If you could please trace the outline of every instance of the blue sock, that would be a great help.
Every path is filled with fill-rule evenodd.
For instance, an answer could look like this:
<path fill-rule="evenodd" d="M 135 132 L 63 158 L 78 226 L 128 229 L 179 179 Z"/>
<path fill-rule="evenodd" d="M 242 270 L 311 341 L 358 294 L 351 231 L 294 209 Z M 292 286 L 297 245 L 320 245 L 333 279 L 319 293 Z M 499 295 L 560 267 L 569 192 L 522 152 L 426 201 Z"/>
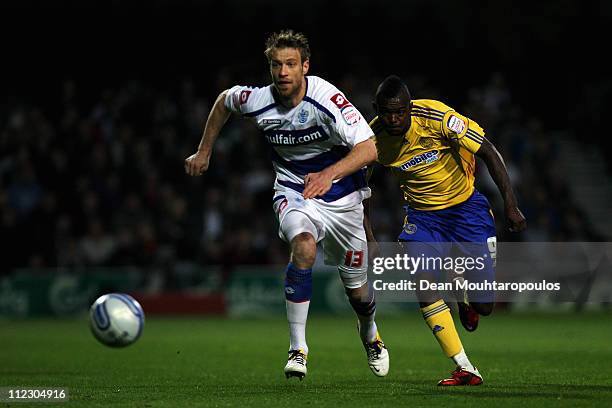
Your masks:
<path fill-rule="evenodd" d="M 296 303 L 298 303 L 311 300 L 312 294 L 312 268 L 306 269 L 299 269 L 291 263 L 289 263 L 286 270 L 285 285 L 285 294 L 286 300 Z"/>

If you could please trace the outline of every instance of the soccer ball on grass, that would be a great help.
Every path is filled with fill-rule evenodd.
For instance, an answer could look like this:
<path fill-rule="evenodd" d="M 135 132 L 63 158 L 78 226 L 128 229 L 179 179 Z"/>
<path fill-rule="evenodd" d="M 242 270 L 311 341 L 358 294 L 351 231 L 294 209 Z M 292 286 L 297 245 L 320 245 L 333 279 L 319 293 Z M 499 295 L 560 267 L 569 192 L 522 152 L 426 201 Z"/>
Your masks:
<path fill-rule="evenodd" d="M 92 305 L 90 309 L 90 325 L 93 335 L 102 343 L 111 347 L 125 347 L 135 342 L 141 336 L 144 325 L 144 313 L 140 304 L 132 297 L 126 294 L 118 293 L 111 293 L 99 297 Z"/>

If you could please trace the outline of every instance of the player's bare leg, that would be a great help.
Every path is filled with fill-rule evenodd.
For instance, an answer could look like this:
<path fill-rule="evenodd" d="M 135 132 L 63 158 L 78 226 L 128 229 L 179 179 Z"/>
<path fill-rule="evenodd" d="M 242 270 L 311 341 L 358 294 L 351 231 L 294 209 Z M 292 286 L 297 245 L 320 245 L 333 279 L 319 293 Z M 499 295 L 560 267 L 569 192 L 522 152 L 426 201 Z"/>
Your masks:
<path fill-rule="evenodd" d="M 291 241 L 291 259 L 286 271 L 285 290 L 287 314 L 290 336 L 290 344 L 289 357 L 284 370 L 286 377 L 297 377 L 303 379 L 307 373 L 307 362 L 308 348 L 305 335 L 307 317 L 312 291 L 312 269 L 316 256 L 316 243 L 313 235 L 306 231 L 295 236 Z"/>
<path fill-rule="evenodd" d="M 358 317 L 358 331 L 366 352 L 369 367 L 376 376 L 382 377 L 387 375 L 389 370 L 389 353 L 378 332 L 375 320 L 375 313 L 376 305 L 372 288 L 366 283 L 358 288 L 346 288 L 345 290 L 350 302 Z"/>

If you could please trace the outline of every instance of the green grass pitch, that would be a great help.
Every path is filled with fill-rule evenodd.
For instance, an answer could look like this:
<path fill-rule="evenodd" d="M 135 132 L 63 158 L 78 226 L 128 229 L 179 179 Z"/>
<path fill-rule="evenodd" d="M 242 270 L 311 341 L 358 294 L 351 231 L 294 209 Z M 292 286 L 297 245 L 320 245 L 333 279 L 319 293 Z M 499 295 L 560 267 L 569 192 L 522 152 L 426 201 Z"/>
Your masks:
<path fill-rule="evenodd" d="M 136 344 L 124 349 L 110 349 L 98 344 L 89 332 L 86 318 L 67 320 L 0 320 L 0 387 L 67 387 L 71 401 L 52 406 L 148 407 L 235 406 L 299 407 L 306 406 L 412 407 L 549 406 L 610 406 L 612 399 L 612 314 L 496 314 L 482 320 L 479 329 L 472 334 L 458 328 L 468 354 L 484 375 L 485 383 L 478 387 L 439 388 L 435 383 L 455 367 L 443 356 L 438 345 L 415 310 L 404 317 L 379 315 L 380 332 L 390 351 L 392 369 L 386 378 L 375 378 L 368 369 L 364 352 L 351 317 L 311 316 L 308 325 L 309 355 L 309 373 L 305 381 L 285 380 L 283 373 L 288 339 L 285 316 L 256 319 L 188 318 L 149 318 L 143 336 Z M 0 406 L 24 407 L 29 404 L 0 402 Z"/>

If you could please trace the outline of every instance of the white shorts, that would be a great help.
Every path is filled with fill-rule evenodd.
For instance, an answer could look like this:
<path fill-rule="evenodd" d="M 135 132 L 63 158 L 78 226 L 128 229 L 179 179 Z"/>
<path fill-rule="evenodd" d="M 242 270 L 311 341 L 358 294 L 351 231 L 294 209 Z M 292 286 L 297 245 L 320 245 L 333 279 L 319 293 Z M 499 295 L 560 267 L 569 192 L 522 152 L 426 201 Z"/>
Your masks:
<path fill-rule="evenodd" d="M 342 207 L 316 199 L 304 200 L 300 193 L 288 189 L 283 191 L 276 191 L 273 201 L 273 207 L 279 222 L 279 236 L 288 243 L 297 235 L 304 232 L 312 234 L 316 242 L 322 244 L 324 251 L 324 264 L 337 266 L 345 287 L 352 289 L 362 287 L 367 281 L 367 241 L 363 223 L 363 206 L 360 202 L 347 207 Z"/>

